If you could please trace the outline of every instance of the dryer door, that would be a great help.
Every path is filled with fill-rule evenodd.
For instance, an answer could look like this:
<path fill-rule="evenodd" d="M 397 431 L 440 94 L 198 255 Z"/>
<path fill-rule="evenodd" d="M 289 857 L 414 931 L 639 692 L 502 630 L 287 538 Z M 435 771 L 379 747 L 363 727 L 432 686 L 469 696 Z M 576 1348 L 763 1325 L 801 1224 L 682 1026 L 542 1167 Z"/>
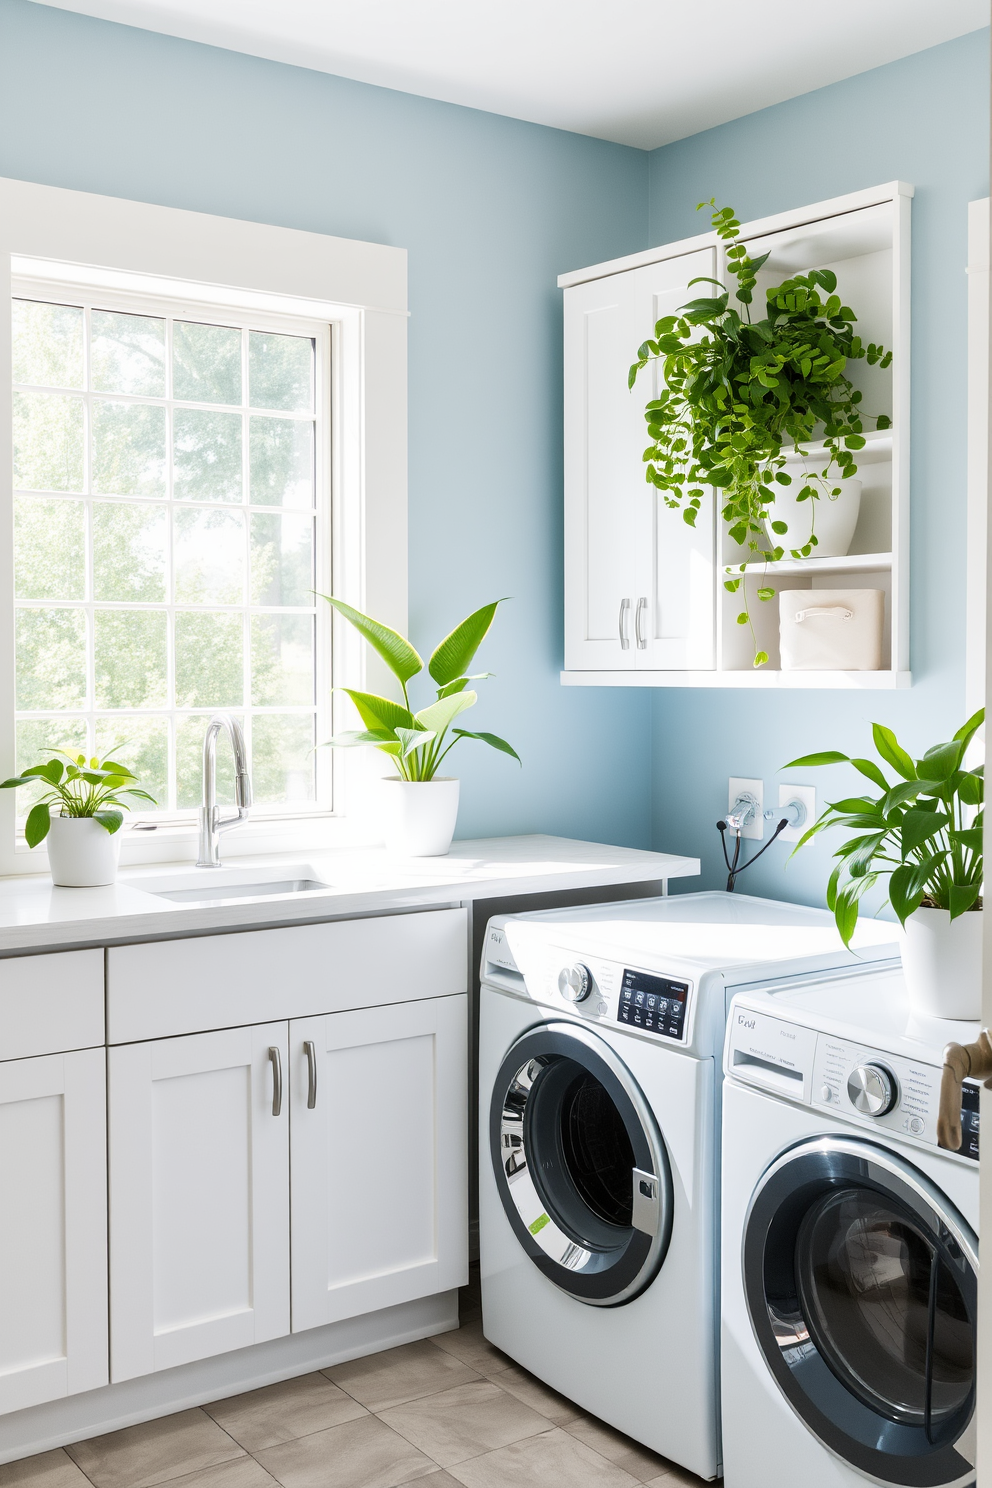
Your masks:
<path fill-rule="evenodd" d="M 855 1139 L 825 1137 L 797 1145 L 768 1168 L 753 1197 L 744 1229 L 743 1277 L 751 1323 L 766 1361 L 789 1402 L 811 1431 L 843 1460 L 879 1482 L 917 1488 L 972 1483 L 975 1470 L 970 1428 L 974 1408 L 977 1242 L 966 1222 L 930 1180 L 889 1150 Z"/>
<path fill-rule="evenodd" d="M 579 1025 L 551 1022 L 522 1036 L 507 1053 L 496 1078 L 491 1101 L 489 1138 L 496 1183 L 506 1214 L 523 1248 L 549 1279 L 576 1298 L 591 1305 L 613 1306 L 628 1302 L 650 1284 L 662 1264 L 670 1238 L 672 1218 L 672 1183 L 667 1153 L 648 1104 L 632 1075 L 606 1042 Z"/>

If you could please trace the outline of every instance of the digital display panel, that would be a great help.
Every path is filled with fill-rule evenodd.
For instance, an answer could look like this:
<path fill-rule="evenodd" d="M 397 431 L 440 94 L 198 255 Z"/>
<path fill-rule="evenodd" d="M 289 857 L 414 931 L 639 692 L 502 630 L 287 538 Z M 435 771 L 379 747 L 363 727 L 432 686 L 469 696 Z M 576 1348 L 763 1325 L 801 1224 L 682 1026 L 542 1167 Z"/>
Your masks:
<path fill-rule="evenodd" d="M 618 1022 L 675 1039 L 683 1038 L 689 990 L 688 983 L 625 969 L 621 985 L 618 1015 Z"/>
<path fill-rule="evenodd" d="M 961 1115 L 962 1137 L 961 1154 L 976 1161 L 979 1159 L 979 1104 L 980 1090 L 978 1085 L 965 1083 L 962 1087 L 962 1104 Z"/>

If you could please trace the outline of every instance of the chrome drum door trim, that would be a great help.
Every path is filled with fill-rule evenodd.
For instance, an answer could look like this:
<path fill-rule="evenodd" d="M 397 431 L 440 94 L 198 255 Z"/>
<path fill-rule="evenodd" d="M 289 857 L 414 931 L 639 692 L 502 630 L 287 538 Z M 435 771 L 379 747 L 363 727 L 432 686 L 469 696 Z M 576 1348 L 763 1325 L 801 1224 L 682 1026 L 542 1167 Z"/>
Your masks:
<path fill-rule="evenodd" d="M 664 1259 L 671 1236 L 673 1193 L 667 1152 L 652 1113 L 638 1085 L 622 1061 L 604 1041 L 579 1025 L 556 1022 L 538 1026 L 519 1038 L 505 1056 L 492 1091 L 489 1126 L 490 1158 L 504 1211 L 522 1247 L 549 1279 L 579 1300 L 594 1306 L 616 1306 L 634 1299 L 655 1277 Z M 612 1174 L 626 1191 L 622 1214 L 606 1213 L 575 1181 L 556 1125 L 568 1096 L 586 1078 L 601 1092 L 616 1134 L 634 1156 L 625 1170 L 615 1167 Z"/>

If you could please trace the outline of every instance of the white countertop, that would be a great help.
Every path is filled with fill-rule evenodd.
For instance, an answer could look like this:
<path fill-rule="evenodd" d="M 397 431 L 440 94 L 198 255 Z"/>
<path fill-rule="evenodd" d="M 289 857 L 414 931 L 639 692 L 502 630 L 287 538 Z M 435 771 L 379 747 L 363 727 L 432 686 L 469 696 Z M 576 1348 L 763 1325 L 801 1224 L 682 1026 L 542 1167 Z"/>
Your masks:
<path fill-rule="evenodd" d="M 415 859 L 396 857 L 379 848 L 235 858 L 221 870 L 196 870 L 189 864 L 123 869 L 117 885 L 86 889 L 54 887 L 48 875 L 0 879 L 0 955 L 44 949 L 89 946 L 328 919 L 507 896 L 652 881 L 699 874 L 698 859 L 541 835 L 456 841 L 447 856 Z M 231 903 L 175 903 L 154 894 L 174 874 L 182 887 L 189 881 L 215 885 L 224 877 L 243 882 L 276 878 L 303 865 L 327 887 L 299 895 L 262 896 Z"/>

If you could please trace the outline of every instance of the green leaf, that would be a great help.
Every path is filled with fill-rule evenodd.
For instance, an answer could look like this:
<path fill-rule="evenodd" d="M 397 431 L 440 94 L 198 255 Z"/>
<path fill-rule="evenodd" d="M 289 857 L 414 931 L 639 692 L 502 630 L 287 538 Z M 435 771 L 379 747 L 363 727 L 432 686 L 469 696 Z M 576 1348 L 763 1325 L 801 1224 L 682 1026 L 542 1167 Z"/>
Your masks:
<path fill-rule="evenodd" d="M 982 828 L 973 827 L 949 832 L 949 837 L 952 842 L 964 847 L 973 853 L 982 853 L 984 833 Z"/>
<path fill-rule="evenodd" d="M 836 751 L 826 751 L 808 755 L 792 761 L 781 768 L 788 769 L 807 767 L 814 767 L 845 762 L 851 762 L 848 756 Z"/>
<path fill-rule="evenodd" d="M 402 685 L 423 669 L 423 661 L 410 643 L 395 630 L 363 614 L 344 602 L 333 597 L 322 596 L 344 619 L 348 620 L 388 665 Z"/>
<path fill-rule="evenodd" d="M 915 781 L 901 781 L 887 791 L 880 804 L 883 814 L 887 815 L 896 807 L 915 800 L 925 782 Z"/>
<path fill-rule="evenodd" d="M 486 743 L 491 747 L 509 755 L 522 764 L 519 756 L 508 742 L 489 732 L 472 732 L 457 728 L 452 731 L 457 737 L 478 739 Z"/>
<path fill-rule="evenodd" d="M 99 822 L 109 834 L 114 834 L 121 828 L 124 819 L 122 811 L 114 809 L 100 809 L 93 813 L 93 819 Z"/>
<path fill-rule="evenodd" d="M 474 691 L 468 690 L 441 698 L 415 714 L 415 720 L 422 728 L 434 730 L 439 736 L 443 734 L 456 716 L 476 703 L 477 695 Z"/>
<path fill-rule="evenodd" d="M 43 802 L 38 802 L 29 813 L 25 825 L 25 839 L 29 848 L 34 848 L 47 836 L 50 826 L 51 819 L 49 805 Z"/>
<path fill-rule="evenodd" d="M 902 820 L 900 831 L 903 858 L 949 824 L 948 819 L 944 813 L 918 809 L 908 810 Z"/>
<path fill-rule="evenodd" d="M 981 892 L 981 882 L 962 885 L 952 884 L 948 890 L 948 908 L 951 921 L 973 908 Z"/>
<path fill-rule="evenodd" d="M 407 758 L 436 739 L 436 734 L 430 730 L 400 728 L 396 730 L 398 739 L 401 745 L 400 758 Z"/>
<path fill-rule="evenodd" d="M 964 748 L 962 741 L 955 740 L 934 747 L 927 751 L 922 760 L 918 762 L 919 773 L 928 779 L 940 783 L 946 781 L 958 768 Z"/>
<path fill-rule="evenodd" d="M 446 685 L 465 673 L 490 627 L 499 604 L 504 600 L 498 600 L 482 607 L 462 621 L 451 633 L 440 642 L 431 656 L 428 667 L 430 674 L 440 686 Z"/>
<path fill-rule="evenodd" d="M 889 879 L 888 893 L 890 903 L 900 922 L 904 926 L 907 918 L 918 908 L 923 897 L 925 882 L 920 880 L 920 870 L 909 864 L 904 864 L 894 870 Z"/>
<path fill-rule="evenodd" d="M 397 727 L 413 727 L 413 715 L 409 710 L 391 700 L 348 688 L 342 690 L 351 698 L 363 722 L 369 730 L 382 729 L 393 730 Z"/>
<path fill-rule="evenodd" d="M 977 711 L 954 736 L 955 741 L 960 741 L 965 749 L 977 731 L 983 724 L 985 717 L 985 711 L 983 707 Z"/>
<path fill-rule="evenodd" d="M 963 803 L 970 805 L 978 805 L 982 802 L 984 791 L 984 782 L 981 775 L 970 771 L 961 772 L 961 777 L 958 783 L 958 794 Z"/>
<path fill-rule="evenodd" d="M 102 763 L 101 768 L 109 772 L 122 777 L 132 779 L 138 778 L 125 766 L 106 758 Z"/>
<path fill-rule="evenodd" d="M 333 736 L 319 747 L 354 747 L 366 744 L 373 744 L 377 745 L 389 742 L 396 743 L 397 735 L 393 730 L 379 729 L 345 731 Z"/>
<path fill-rule="evenodd" d="M 455 693 L 465 690 L 469 682 L 476 680 L 486 680 L 493 674 L 488 673 L 475 674 L 460 677 L 438 689 L 438 697 L 443 698 Z"/>
<path fill-rule="evenodd" d="M 29 777 L 26 775 L 22 775 L 9 778 L 0 783 L 0 789 L 15 788 L 28 784 L 35 783 L 37 776 Z"/>
<path fill-rule="evenodd" d="M 844 888 L 837 893 L 834 909 L 835 922 L 844 945 L 850 950 L 850 943 L 857 925 L 858 915 L 858 900 L 856 896 L 849 888 Z"/>
<path fill-rule="evenodd" d="M 851 758 L 850 763 L 864 776 L 880 787 L 884 791 L 889 791 L 889 783 L 879 767 L 872 761 L 867 759 Z"/>
<path fill-rule="evenodd" d="M 872 726 L 873 737 L 876 749 L 880 756 L 905 779 L 912 780 L 917 778 L 917 771 L 911 758 L 899 744 L 892 730 L 875 722 Z"/>

